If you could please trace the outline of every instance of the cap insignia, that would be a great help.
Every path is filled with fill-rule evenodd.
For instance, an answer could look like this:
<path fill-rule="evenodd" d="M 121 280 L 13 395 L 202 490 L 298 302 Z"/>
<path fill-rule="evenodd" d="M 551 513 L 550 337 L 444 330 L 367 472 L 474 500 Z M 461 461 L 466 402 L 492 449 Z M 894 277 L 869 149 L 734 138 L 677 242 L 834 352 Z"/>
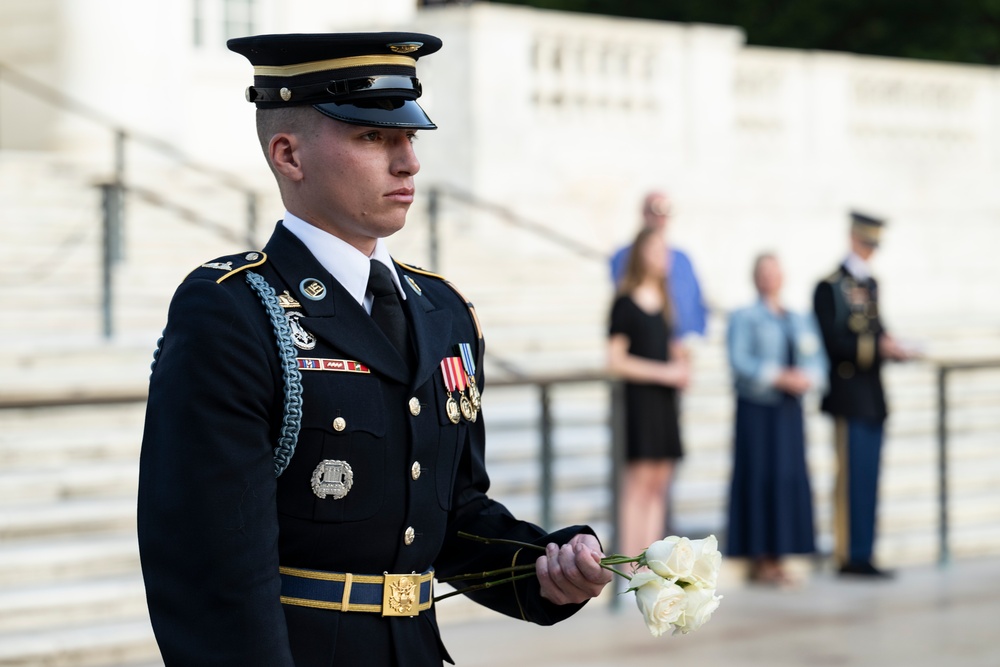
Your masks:
<path fill-rule="evenodd" d="M 286 87 L 282 87 L 279 92 L 281 99 L 286 102 L 292 99 L 292 91 Z"/>
<path fill-rule="evenodd" d="M 402 42 L 400 43 L 387 44 L 388 48 L 395 53 L 399 53 L 403 54 L 415 52 L 423 46 L 423 42 Z"/>

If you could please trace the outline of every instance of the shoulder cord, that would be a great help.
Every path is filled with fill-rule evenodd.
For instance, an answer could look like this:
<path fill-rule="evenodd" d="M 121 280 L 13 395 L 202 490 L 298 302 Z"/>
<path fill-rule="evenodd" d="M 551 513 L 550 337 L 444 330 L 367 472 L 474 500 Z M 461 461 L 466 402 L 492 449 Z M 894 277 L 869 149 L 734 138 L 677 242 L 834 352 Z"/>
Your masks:
<path fill-rule="evenodd" d="M 275 477 L 280 476 L 288 465 L 294 453 L 301 424 L 302 412 L 302 390 L 301 374 L 297 365 L 297 355 L 292 341 L 290 327 L 273 289 L 262 276 L 249 270 L 246 274 L 247 282 L 260 298 L 271 321 L 277 341 L 278 350 L 283 372 L 284 386 L 284 411 L 278 444 L 274 451 L 274 461 Z"/>

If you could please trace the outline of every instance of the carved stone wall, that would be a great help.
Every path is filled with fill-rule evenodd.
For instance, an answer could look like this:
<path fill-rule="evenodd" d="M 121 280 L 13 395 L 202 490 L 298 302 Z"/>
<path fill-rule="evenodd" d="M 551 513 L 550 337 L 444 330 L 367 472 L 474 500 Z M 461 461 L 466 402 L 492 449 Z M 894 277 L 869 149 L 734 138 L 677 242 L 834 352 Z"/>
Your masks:
<path fill-rule="evenodd" d="M 635 233 L 639 200 L 648 188 L 665 188 L 676 200 L 672 240 L 692 253 L 713 304 L 722 312 L 753 299 L 748 273 L 754 254 L 765 249 L 777 251 L 785 261 L 789 304 L 807 308 L 813 284 L 834 268 L 846 252 L 848 211 L 856 207 L 890 219 L 890 227 L 875 265 L 884 282 L 887 317 L 905 327 L 935 327 L 960 321 L 1000 323 L 1000 308 L 989 295 L 1000 282 L 992 250 L 1000 240 L 1000 74 L 996 68 L 747 46 L 736 28 L 627 20 L 479 4 L 470 7 L 421 12 L 415 21 L 421 30 L 444 32 L 445 50 L 427 62 L 425 81 L 433 92 L 432 115 L 443 130 L 420 146 L 426 181 L 451 182 L 609 251 Z M 530 256 L 539 249 L 514 249 L 510 256 Z M 502 229 L 481 233 L 502 243 Z"/>

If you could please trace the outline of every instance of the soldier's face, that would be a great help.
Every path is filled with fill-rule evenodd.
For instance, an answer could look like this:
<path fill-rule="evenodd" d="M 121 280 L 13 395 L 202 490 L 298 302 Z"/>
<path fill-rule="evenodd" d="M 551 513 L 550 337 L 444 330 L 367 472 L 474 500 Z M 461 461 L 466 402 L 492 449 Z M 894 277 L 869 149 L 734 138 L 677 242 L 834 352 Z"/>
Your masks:
<path fill-rule="evenodd" d="M 851 244 L 853 252 L 866 261 L 870 259 L 874 254 L 877 246 L 871 244 L 866 242 L 857 234 L 853 232 L 851 234 Z"/>
<path fill-rule="evenodd" d="M 299 150 L 303 177 L 300 187 L 300 200 L 305 209 L 305 219 L 348 242 L 370 256 L 376 239 L 389 236 L 403 227 L 408 210 L 414 199 L 414 176 L 420 169 L 412 144 L 417 131 L 410 129 L 365 127 L 345 123 L 323 117 Z"/>

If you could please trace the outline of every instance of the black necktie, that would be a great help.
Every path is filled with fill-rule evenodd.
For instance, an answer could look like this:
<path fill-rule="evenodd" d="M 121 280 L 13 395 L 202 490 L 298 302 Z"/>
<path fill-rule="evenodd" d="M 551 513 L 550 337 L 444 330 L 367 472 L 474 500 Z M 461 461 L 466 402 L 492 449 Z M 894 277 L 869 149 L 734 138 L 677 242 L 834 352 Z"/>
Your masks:
<path fill-rule="evenodd" d="M 398 351 L 403 359 L 410 365 L 410 353 L 407 334 L 407 324 L 398 293 L 389 268 L 381 262 L 376 260 L 371 260 L 368 289 L 373 295 L 371 317 Z"/>

